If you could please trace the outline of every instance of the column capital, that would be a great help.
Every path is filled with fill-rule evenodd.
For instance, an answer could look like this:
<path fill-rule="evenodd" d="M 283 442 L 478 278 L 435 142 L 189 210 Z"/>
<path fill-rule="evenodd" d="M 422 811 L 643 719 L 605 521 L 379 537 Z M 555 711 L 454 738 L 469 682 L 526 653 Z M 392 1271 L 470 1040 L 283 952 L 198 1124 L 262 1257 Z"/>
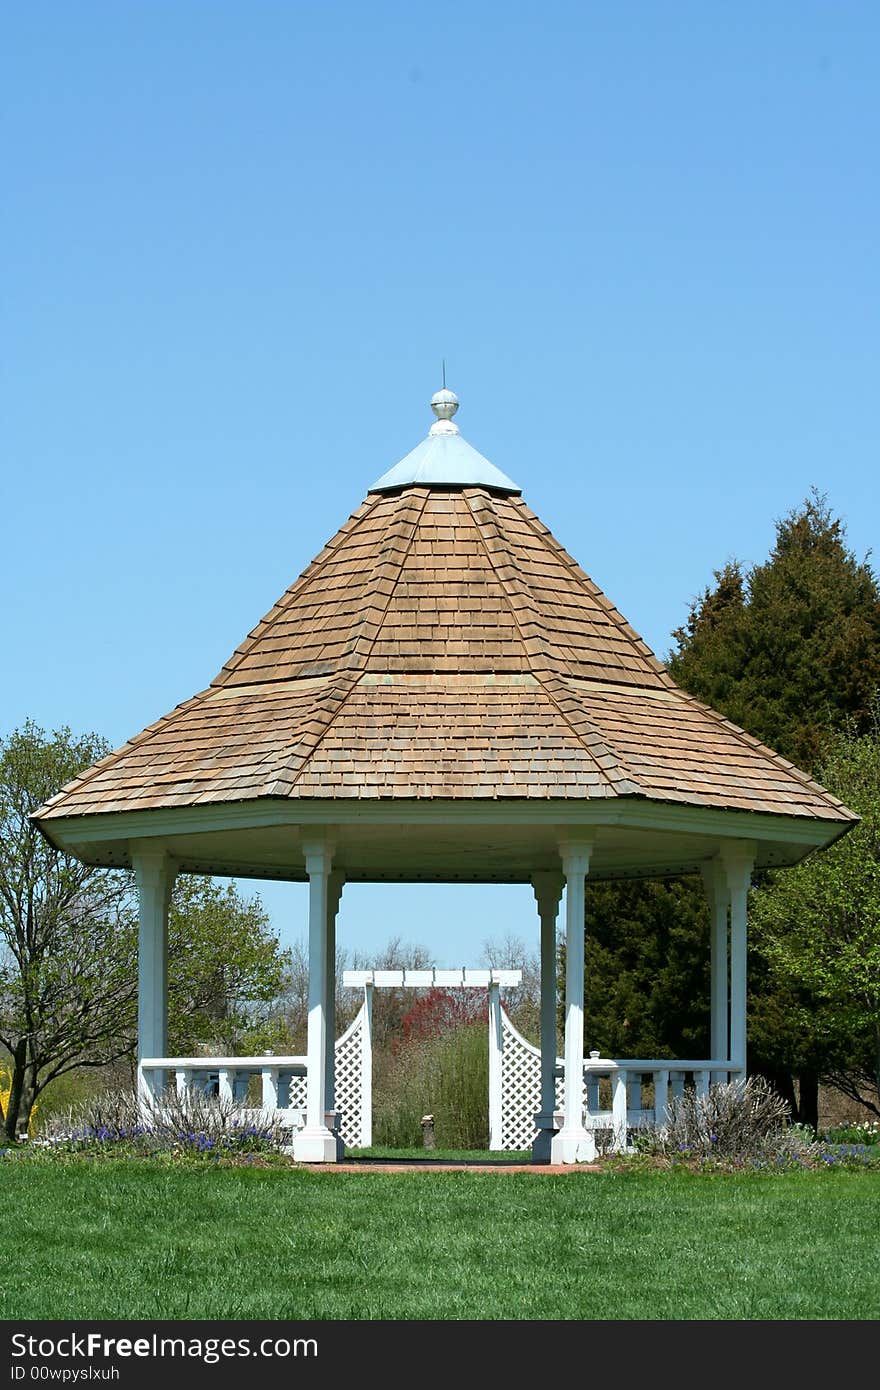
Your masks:
<path fill-rule="evenodd" d="M 150 840 L 129 841 L 129 854 L 133 868 L 137 871 L 141 866 L 147 871 L 165 868 L 170 864 L 170 856 L 167 849 L 163 843 Z"/>
<path fill-rule="evenodd" d="M 165 894 L 166 902 L 170 897 L 177 871 L 176 863 L 163 845 L 152 842 L 138 842 L 131 843 L 129 853 L 139 893 L 155 891 Z"/>
<path fill-rule="evenodd" d="M 572 873 L 581 872 L 587 874 L 594 845 L 594 837 L 587 835 L 559 837 L 558 847 L 564 873 L 567 879 Z"/>
<path fill-rule="evenodd" d="M 729 902 L 729 891 L 725 866 L 719 857 L 701 864 L 700 869 L 707 897 L 711 906 L 718 909 L 725 908 Z"/>
<path fill-rule="evenodd" d="M 756 854 L 756 846 L 753 841 L 743 840 L 723 841 L 719 847 L 719 859 L 723 867 L 729 892 L 740 891 L 749 887 Z"/>
<path fill-rule="evenodd" d="M 305 862 L 306 870 L 309 876 L 330 873 L 336 846 L 334 837 L 329 834 L 315 834 L 301 835 L 300 844 Z"/>
<path fill-rule="evenodd" d="M 558 911 L 565 883 L 564 874 L 558 870 L 534 872 L 531 877 L 531 882 L 540 917 L 551 914 L 554 920 Z"/>

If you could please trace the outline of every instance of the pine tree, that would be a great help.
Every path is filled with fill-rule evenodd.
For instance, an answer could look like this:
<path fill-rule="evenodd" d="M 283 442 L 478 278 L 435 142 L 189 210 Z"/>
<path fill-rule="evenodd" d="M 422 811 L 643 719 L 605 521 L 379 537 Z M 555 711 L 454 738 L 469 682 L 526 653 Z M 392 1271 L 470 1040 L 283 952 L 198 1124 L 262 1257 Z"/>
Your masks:
<path fill-rule="evenodd" d="M 679 647 L 667 660 L 675 681 L 803 769 L 814 770 L 829 734 L 850 720 L 859 733 L 869 729 L 871 702 L 880 684 L 880 588 L 867 560 L 858 560 L 846 544 L 845 526 L 833 516 L 824 497 L 815 492 L 777 524 L 776 542 L 769 559 L 745 575 L 735 560 L 715 574 L 716 584 L 693 603 L 686 624 L 673 634 Z"/>

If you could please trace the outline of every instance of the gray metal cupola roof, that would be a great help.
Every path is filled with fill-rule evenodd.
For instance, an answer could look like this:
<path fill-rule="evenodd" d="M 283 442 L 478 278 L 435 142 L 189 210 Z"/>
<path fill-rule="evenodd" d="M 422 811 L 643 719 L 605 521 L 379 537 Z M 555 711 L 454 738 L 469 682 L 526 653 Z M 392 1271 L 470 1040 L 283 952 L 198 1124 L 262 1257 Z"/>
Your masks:
<path fill-rule="evenodd" d="M 398 463 L 379 478 L 369 490 L 373 493 L 388 493 L 407 486 L 482 487 L 499 494 L 518 495 L 521 491 L 518 485 L 469 444 L 462 436 L 452 418 L 459 409 L 459 401 L 455 394 L 445 387 L 432 396 L 431 407 L 436 417 L 427 437 Z"/>

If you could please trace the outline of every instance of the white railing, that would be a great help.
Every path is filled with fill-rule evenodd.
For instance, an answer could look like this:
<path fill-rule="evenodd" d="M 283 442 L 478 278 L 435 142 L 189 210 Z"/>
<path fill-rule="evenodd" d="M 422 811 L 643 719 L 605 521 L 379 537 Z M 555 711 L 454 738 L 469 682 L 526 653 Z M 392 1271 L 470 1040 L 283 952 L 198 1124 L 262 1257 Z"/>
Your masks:
<path fill-rule="evenodd" d="M 665 1121 L 670 1100 L 681 1096 L 688 1085 L 692 1086 L 698 1095 L 706 1095 L 712 1082 L 742 1074 L 743 1068 L 729 1059 L 603 1059 L 593 1052 L 584 1062 L 584 1127 L 593 1133 L 604 1131 L 610 1135 L 610 1146 L 616 1151 L 623 1151 L 629 1146 L 631 1133 L 649 1125 L 661 1126 Z M 564 1065 L 556 1067 L 557 1103 L 561 1103 L 564 1080 Z M 601 1105 L 601 1083 L 604 1078 L 610 1091 L 610 1106 Z M 649 1087 L 652 1093 L 650 1097 L 645 1094 Z"/>
<path fill-rule="evenodd" d="M 704 1094 L 712 1083 L 741 1075 L 744 1069 L 730 1059 L 683 1059 L 603 1058 L 595 1052 L 585 1059 L 583 1083 L 584 1128 L 593 1133 L 606 1132 L 614 1149 L 628 1146 L 633 1132 L 649 1124 L 663 1124 L 670 1098 L 681 1095 L 687 1085 Z M 540 1109 L 540 1051 L 520 1034 L 502 1009 L 501 1112 L 501 1139 L 498 1149 L 529 1149 L 538 1133 L 533 1120 Z M 564 1063 L 558 1057 L 555 1068 L 556 1110 L 561 1128 L 564 1091 Z"/>
<path fill-rule="evenodd" d="M 138 1092 L 149 1106 L 159 1100 L 172 1076 L 179 1097 L 197 1091 L 260 1113 L 273 1115 L 281 1124 L 295 1132 L 305 1124 L 308 1057 L 267 1053 L 256 1056 L 151 1057 L 142 1059 L 138 1067 Z M 369 1144 L 369 1106 L 365 1116 L 364 1097 L 369 1095 L 367 1013 L 363 1006 L 335 1044 L 335 1105 L 340 1115 L 340 1134 L 347 1145 Z M 259 1086 L 252 1088 L 253 1077 L 259 1077 Z M 254 1088 L 259 1097 L 255 1104 Z"/>
<path fill-rule="evenodd" d="M 141 1059 L 138 1068 L 138 1092 L 148 1102 L 156 1102 L 164 1092 L 168 1074 L 173 1074 L 177 1093 L 180 1098 L 194 1091 L 217 1096 L 222 1101 L 247 1107 L 250 1100 L 254 1109 L 274 1116 L 290 1128 L 297 1129 L 303 1126 L 306 1097 L 307 1058 L 303 1056 L 265 1054 L 260 1056 L 210 1057 L 158 1057 Z M 254 1075 L 260 1077 L 259 1100 L 254 1106 L 251 1094 L 251 1079 Z"/>

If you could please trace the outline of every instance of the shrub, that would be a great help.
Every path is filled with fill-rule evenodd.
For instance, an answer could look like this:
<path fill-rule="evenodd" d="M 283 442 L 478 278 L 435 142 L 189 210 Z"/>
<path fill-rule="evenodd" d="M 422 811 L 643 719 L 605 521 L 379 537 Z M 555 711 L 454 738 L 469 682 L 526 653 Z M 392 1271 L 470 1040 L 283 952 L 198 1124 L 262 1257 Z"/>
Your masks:
<path fill-rule="evenodd" d="M 789 1125 L 789 1108 L 762 1077 L 713 1085 L 704 1095 L 688 1089 L 669 1103 L 665 1125 L 648 1127 L 643 1133 L 639 1146 L 671 1158 L 711 1159 L 739 1164 L 773 1161 L 798 1160 L 809 1150 L 802 1135 Z"/>
<path fill-rule="evenodd" d="M 272 1116 L 242 1108 L 224 1100 L 192 1092 L 180 1096 L 172 1090 L 143 1108 L 135 1091 L 125 1090 L 102 1093 L 70 1107 L 64 1115 L 55 1115 L 47 1126 L 43 1145 L 64 1152 L 84 1150 L 126 1150 L 143 1154 L 169 1153 L 213 1157 L 280 1149 L 288 1132 Z"/>

